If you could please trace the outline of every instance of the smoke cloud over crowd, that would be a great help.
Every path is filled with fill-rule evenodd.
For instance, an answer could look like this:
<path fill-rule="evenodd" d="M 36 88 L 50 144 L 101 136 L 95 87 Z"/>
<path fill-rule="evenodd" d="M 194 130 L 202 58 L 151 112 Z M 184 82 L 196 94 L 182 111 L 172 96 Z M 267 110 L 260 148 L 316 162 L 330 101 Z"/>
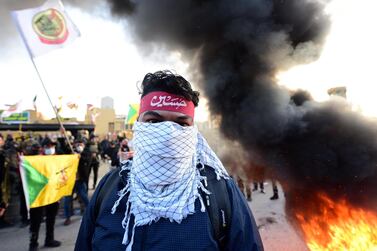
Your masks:
<path fill-rule="evenodd" d="M 377 177 L 377 128 L 376 123 L 353 111 L 349 105 L 341 98 L 321 103 L 313 101 L 309 93 L 302 91 L 292 92 L 277 84 L 276 75 L 296 65 L 312 62 L 318 58 L 330 27 L 330 18 L 325 14 L 326 0 L 178 0 L 108 0 L 115 16 L 126 18 L 140 48 L 146 48 L 157 45 L 173 51 L 180 51 L 189 64 L 192 76 L 200 87 L 204 96 L 208 97 L 210 113 L 221 118 L 221 130 L 228 139 L 238 141 L 249 155 L 250 163 L 254 162 L 271 168 L 287 191 L 294 189 L 306 192 L 325 190 L 335 198 L 341 196 L 348 196 L 352 202 L 366 201 L 369 196 L 377 193 L 377 186 L 369 186 Z M 16 30 L 10 19 L 9 10 L 32 7 L 42 4 L 44 0 L 26 1 L 0 0 L 1 41 L 9 44 L 9 37 L 17 36 Z M 91 11 L 100 8 L 106 9 L 106 0 L 86 1 L 69 0 L 63 4 Z"/>
<path fill-rule="evenodd" d="M 139 46 L 159 45 L 180 51 L 191 64 L 192 71 L 196 76 L 204 95 L 209 99 L 210 113 L 221 116 L 221 130 L 228 138 L 239 141 L 250 155 L 250 161 L 254 161 L 272 168 L 287 191 L 293 189 L 309 193 L 313 191 L 326 191 L 334 197 L 345 196 L 350 200 L 355 202 L 377 191 L 369 186 L 371 180 L 376 179 L 377 161 L 377 128 L 375 123 L 353 111 L 345 101 L 340 99 L 321 103 L 313 101 L 308 93 L 301 91 L 294 93 L 276 84 L 276 76 L 279 71 L 284 71 L 295 65 L 311 62 L 319 57 L 324 42 L 330 27 L 330 21 L 324 10 L 326 6 L 325 1 L 303 0 L 238 0 L 234 1 L 188 0 L 165 0 L 155 1 L 151 0 L 125 1 L 109 0 L 115 15 L 126 17 L 139 41 Z"/>

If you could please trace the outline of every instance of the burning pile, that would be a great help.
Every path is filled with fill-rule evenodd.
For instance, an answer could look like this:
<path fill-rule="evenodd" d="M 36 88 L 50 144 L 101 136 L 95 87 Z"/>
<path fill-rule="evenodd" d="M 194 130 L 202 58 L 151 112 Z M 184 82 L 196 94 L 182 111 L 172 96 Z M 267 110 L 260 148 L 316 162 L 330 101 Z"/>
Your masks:
<path fill-rule="evenodd" d="M 309 248 L 313 251 L 328 251 L 339 250 L 350 251 L 377 250 L 377 215 L 373 212 L 359 208 L 355 208 L 344 199 L 334 202 L 326 194 L 317 194 L 317 204 L 314 210 L 304 211 L 302 208 L 297 211 L 295 216 L 304 235 Z"/>
<path fill-rule="evenodd" d="M 329 238 L 344 233 L 355 236 L 354 229 L 347 229 L 353 222 L 363 229 L 363 217 L 368 217 L 368 224 L 376 217 L 368 210 L 377 211 L 376 197 L 377 193 L 377 128 L 376 123 L 354 112 L 345 101 L 316 102 L 303 92 L 293 94 L 288 90 L 276 84 L 276 76 L 278 72 L 286 70 L 295 65 L 310 62 L 318 58 L 329 27 L 329 18 L 324 12 L 325 6 L 322 1 L 308 0 L 220 0 L 216 1 L 206 0 L 109 0 L 115 14 L 126 15 L 140 46 L 153 46 L 157 43 L 173 50 L 180 51 L 190 63 L 191 69 L 209 102 L 209 108 L 212 114 L 221 117 L 220 128 L 229 139 L 237 140 L 250 155 L 249 158 L 261 165 L 272 167 L 283 185 L 287 198 L 287 211 L 294 220 L 302 224 L 302 228 L 312 249 L 342 250 L 342 246 L 353 247 Z M 318 206 L 318 202 L 325 207 L 312 214 L 307 214 L 306 205 Z M 313 217 L 321 218 L 325 215 L 335 216 L 332 220 L 320 221 Z M 375 239 L 375 227 L 371 225 L 371 237 Z M 326 191 L 326 195 L 316 195 L 321 191 Z M 317 241 L 318 233 L 323 239 Z M 357 214 L 357 218 L 347 218 Z M 364 214 L 359 207 L 365 208 Z M 343 223 L 338 222 L 342 218 Z"/>

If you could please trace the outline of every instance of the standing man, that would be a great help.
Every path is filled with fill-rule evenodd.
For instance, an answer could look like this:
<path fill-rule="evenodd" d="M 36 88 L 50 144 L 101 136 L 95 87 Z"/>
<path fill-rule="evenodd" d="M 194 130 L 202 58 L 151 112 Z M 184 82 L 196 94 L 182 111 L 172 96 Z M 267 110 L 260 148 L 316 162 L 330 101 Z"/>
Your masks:
<path fill-rule="evenodd" d="M 110 146 L 109 136 L 107 134 L 104 139 L 99 143 L 99 146 L 100 154 L 102 162 L 106 162 L 105 155 L 105 153 Z"/>
<path fill-rule="evenodd" d="M 5 145 L 4 139 L 2 134 L 0 134 L 0 221 L 1 221 L 7 207 L 7 203 L 4 202 L 6 201 L 3 201 L 2 186 L 5 174 L 5 158 L 4 143 Z"/>
<path fill-rule="evenodd" d="M 279 197 L 278 192 L 277 181 L 274 179 L 270 180 L 272 181 L 273 192 L 273 196 L 269 198 L 271 199 L 269 200 L 277 200 Z"/>
<path fill-rule="evenodd" d="M 254 219 L 245 199 L 215 154 L 194 125 L 194 108 L 198 105 L 199 93 L 192 90 L 190 83 L 180 76 L 167 71 L 146 74 L 141 86 L 142 93 L 139 117 L 134 126 L 133 148 L 134 152 L 133 159 L 103 178 L 94 194 L 82 221 L 76 244 L 75 250 L 123 250 L 130 251 L 149 250 L 175 250 L 186 251 L 217 250 L 262 251 L 263 247 Z M 230 211 L 225 210 L 217 203 L 218 209 L 213 218 L 214 205 L 208 203 L 212 196 L 228 200 Z M 226 230 L 221 239 L 217 237 L 212 219 L 218 219 Z M 208 183 L 215 185 L 224 184 L 225 190 L 211 189 Z"/>
<path fill-rule="evenodd" d="M 80 158 L 77 171 L 75 185 L 73 190 L 77 195 L 80 199 L 82 211 L 82 214 L 89 203 L 87 184 L 86 182 L 88 179 L 90 169 L 89 168 L 91 161 L 91 154 L 89 150 L 85 145 L 83 141 L 79 139 L 75 141 L 75 145 L 74 145 L 76 153 L 80 154 Z M 65 197 L 64 198 L 64 212 L 66 220 L 65 219 L 64 225 L 71 225 L 71 217 L 73 213 L 72 195 Z"/>
<path fill-rule="evenodd" d="M 14 140 L 12 135 L 8 134 L 5 143 L 3 138 L 1 138 L 0 143 L 3 146 L 0 146 L 1 152 L 0 157 L 0 161 L 4 164 L 0 165 L 0 185 L 1 195 L 0 216 L 0 228 L 10 227 L 14 225 L 13 223 L 8 221 L 5 214 L 7 212 L 6 208 L 7 208 L 12 198 L 12 191 L 13 187 L 17 180 L 18 162 L 18 145 Z"/>
<path fill-rule="evenodd" d="M 96 135 L 92 134 L 88 143 L 88 145 L 91 155 L 91 159 L 89 172 L 88 181 L 89 183 L 89 178 L 91 170 L 93 170 L 93 187 L 92 185 L 93 190 L 94 190 L 97 184 L 98 173 L 99 165 L 100 165 L 99 160 L 99 153 L 98 142 L 98 138 Z M 87 187 L 89 188 L 88 184 L 87 182 Z"/>
<path fill-rule="evenodd" d="M 55 240 L 54 235 L 55 220 L 59 207 L 59 201 L 51 204 L 44 206 L 33 208 L 30 209 L 30 238 L 29 251 L 34 251 L 38 250 L 39 242 L 38 244 L 39 231 L 42 219 L 45 212 L 46 218 L 46 229 L 45 244 L 44 242 L 45 247 L 59 247 L 62 242 Z M 51 139 L 47 137 L 42 141 L 43 153 L 46 155 L 55 155 L 55 149 L 56 143 L 51 141 Z"/>
<path fill-rule="evenodd" d="M 120 163 L 121 162 L 130 159 L 128 160 L 132 160 L 133 152 L 134 151 L 131 151 L 129 146 L 128 145 L 128 141 L 125 137 L 121 142 L 118 154 L 119 158 Z"/>
<path fill-rule="evenodd" d="M 117 141 L 111 141 L 108 149 L 106 150 L 105 154 L 105 158 L 110 160 L 110 170 L 114 170 L 115 169 L 119 166 L 120 162 L 119 156 L 118 151 L 119 153 L 119 146 Z"/>

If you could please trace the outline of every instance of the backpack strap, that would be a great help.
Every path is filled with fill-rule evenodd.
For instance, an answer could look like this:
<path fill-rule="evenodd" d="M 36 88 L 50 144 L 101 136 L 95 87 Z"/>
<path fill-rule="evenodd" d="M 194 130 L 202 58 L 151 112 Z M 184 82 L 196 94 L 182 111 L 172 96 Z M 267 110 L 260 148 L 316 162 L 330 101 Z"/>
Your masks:
<path fill-rule="evenodd" d="M 228 229 L 230 228 L 231 220 L 231 205 L 227 188 L 226 183 L 224 179 L 217 180 L 217 176 L 214 170 L 211 167 L 206 166 L 199 168 L 201 175 L 207 177 L 207 181 L 202 181 L 207 190 L 211 192 L 210 196 L 199 189 L 200 192 L 205 204 L 214 232 L 215 237 L 218 243 L 220 250 L 224 250 L 226 245 Z"/>
<path fill-rule="evenodd" d="M 102 209 L 103 201 L 105 197 L 108 197 L 118 183 L 120 178 L 119 174 L 119 170 L 118 168 L 114 170 L 113 170 L 111 174 L 109 176 L 104 185 L 103 185 L 99 191 L 98 195 L 95 202 L 94 215 L 94 220 L 96 220 L 98 216 Z"/>

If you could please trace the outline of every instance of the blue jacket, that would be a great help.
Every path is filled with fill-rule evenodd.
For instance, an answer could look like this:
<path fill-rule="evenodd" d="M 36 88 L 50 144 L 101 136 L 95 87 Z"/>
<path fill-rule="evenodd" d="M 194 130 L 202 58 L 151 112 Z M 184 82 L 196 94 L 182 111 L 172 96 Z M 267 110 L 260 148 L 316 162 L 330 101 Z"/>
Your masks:
<path fill-rule="evenodd" d="M 190 215 L 179 224 L 166 219 L 162 219 L 149 225 L 136 227 L 132 251 L 140 251 L 144 250 L 151 251 L 213 251 L 220 250 L 214 237 L 213 228 L 207 211 L 201 213 L 199 200 L 196 200 L 196 213 Z M 115 201 L 118 199 L 117 192 L 124 187 L 124 181 L 120 180 L 116 189 L 110 193 L 110 196 L 105 197 L 102 203 L 106 203 L 95 220 L 95 204 L 99 191 L 103 186 L 110 174 L 110 173 L 103 178 L 98 186 L 84 215 L 76 242 L 75 251 L 80 251 L 99 250 L 103 251 L 108 250 L 115 251 L 120 250 L 124 251 L 127 247 L 122 242 L 125 231 L 121 224 L 125 214 L 125 196 L 117 208 L 115 215 L 110 213 Z M 244 197 L 231 178 L 226 182 L 230 198 L 232 214 L 228 238 L 225 250 L 240 251 L 263 251 L 263 246 L 254 219 L 247 203 Z M 133 223 L 132 215 L 129 223 Z"/>

